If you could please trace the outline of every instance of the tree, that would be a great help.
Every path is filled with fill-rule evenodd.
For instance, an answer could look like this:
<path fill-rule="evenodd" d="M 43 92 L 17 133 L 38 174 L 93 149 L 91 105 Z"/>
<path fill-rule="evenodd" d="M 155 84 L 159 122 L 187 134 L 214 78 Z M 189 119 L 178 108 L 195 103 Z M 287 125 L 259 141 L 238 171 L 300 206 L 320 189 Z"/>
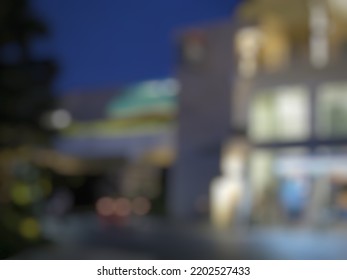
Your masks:
<path fill-rule="evenodd" d="M 22 132 L 21 142 L 39 141 L 42 137 L 44 132 L 40 126 L 40 116 L 46 111 L 54 107 L 54 99 L 51 93 L 51 84 L 56 71 L 55 63 L 50 60 L 35 60 L 31 57 L 30 48 L 30 41 L 37 36 L 47 36 L 47 30 L 43 24 L 32 16 L 25 0 L 2 0 L 0 6 L 0 129 L 2 137 L 0 145 L 8 145 L 19 144 L 16 132 L 19 128 Z M 11 55 L 11 61 L 8 60 Z"/>
<path fill-rule="evenodd" d="M 39 227 L 35 215 L 37 208 L 44 196 L 44 186 L 47 182 L 47 175 L 30 161 L 30 147 L 47 144 L 51 134 L 40 125 L 40 118 L 45 112 L 55 108 L 55 102 L 51 90 L 51 84 L 56 71 L 55 63 L 51 60 L 34 60 L 30 51 L 30 41 L 37 36 L 47 36 L 47 30 L 42 22 L 35 19 L 30 12 L 29 6 L 25 0 L 1 0 L 0 5 L 0 175 L 0 258 L 4 258 L 12 255 L 16 252 L 22 250 L 25 246 L 34 244 L 40 240 L 38 232 Z"/>

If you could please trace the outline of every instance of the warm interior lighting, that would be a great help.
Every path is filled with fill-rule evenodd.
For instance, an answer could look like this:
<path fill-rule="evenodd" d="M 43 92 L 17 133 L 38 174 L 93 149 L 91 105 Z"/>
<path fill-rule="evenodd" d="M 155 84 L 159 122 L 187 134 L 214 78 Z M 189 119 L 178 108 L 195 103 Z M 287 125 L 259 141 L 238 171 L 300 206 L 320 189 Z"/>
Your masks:
<path fill-rule="evenodd" d="M 326 9 L 324 5 L 321 1 L 315 0 L 317 1 L 312 0 L 309 7 L 310 17 L 310 26 L 311 30 L 310 39 L 310 56 L 312 65 L 317 68 L 323 68 L 328 64 L 329 60 L 329 30 L 330 24 Z"/>
<path fill-rule="evenodd" d="M 258 29 L 253 27 L 247 27 L 242 29 L 237 33 L 236 38 L 236 51 L 238 55 L 239 62 L 238 69 L 239 73 L 242 77 L 249 78 L 255 75 L 258 67 L 258 55 L 260 44 L 259 46 L 261 35 Z"/>
<path fill-rule="evenodd" d="M 245 162 L 247 151 L 247 146 L 245 142 L 241 140 L 235 140 L 231 143 L 229 143 L 224 147 L 222 157 L 221 166 L 222 176 L 212 181 L 211 188 L 211 199 L 210 203 L 211 209 L 211 220 L 214 226 L 221 229 L 231 225 L 237 214 L 237 209 L 240 203 L 245 184 L 244 178 Z"/>

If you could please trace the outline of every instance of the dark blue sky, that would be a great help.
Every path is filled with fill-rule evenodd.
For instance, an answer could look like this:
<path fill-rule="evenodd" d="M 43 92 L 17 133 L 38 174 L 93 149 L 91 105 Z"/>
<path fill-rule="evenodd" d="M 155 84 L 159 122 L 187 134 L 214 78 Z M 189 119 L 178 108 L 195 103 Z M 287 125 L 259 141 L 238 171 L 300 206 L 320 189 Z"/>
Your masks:
<path fill-rule="evenodd" d="M 175 56 L 175 50 L 173 36 L 174 30 L 187 26 L 225 19 L 230 17 L 235 6 L 241 0 L 32 0 L 32 6 L 37 15 L 45 21 L 51 33 L 47 39 L 38 41 L 33 45 L 37 56 L 51 56 L 56 59 L 60 68 L 60 72 L 56 79 L 55 87 L 58 94 L 74 90 L 86 90 L 115 87 L 142 80 L 165 77 L 174 74 Z"/>

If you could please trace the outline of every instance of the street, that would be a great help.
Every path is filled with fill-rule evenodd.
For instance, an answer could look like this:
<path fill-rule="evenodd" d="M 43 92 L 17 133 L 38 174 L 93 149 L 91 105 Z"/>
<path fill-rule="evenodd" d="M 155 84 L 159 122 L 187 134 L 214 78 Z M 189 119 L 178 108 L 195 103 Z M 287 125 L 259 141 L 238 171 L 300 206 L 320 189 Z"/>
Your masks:
<path fill-rule="evenodd" d="M 105 224 L 93 214 L 78 214 L 69 216 L 62 220 L 47 219 L 44 223 L 44 234 L 53 244 L 23 252 L 13 258 L 22 259 L 347 259 L 347 241 L 345 231 L 341 230 L 318 230 L 283 228 L 255 228 L 247 230 L 230 230 L 219 232 L 204 224 L 188 224 L 184 225 L 157 218 L 149 217 L 130 221 L 126 224 L 120 225 Z"/>

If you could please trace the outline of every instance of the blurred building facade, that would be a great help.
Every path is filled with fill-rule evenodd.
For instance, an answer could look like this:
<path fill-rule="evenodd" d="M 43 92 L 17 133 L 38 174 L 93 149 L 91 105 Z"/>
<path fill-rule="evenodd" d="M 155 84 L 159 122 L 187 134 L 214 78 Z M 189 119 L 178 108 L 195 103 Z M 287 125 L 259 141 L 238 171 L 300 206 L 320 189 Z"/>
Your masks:
<path fill-rule="evenodd" d="M 179 79 L 182 85 L 179 116 L 178 153 L 174 174 L 170 208 L 173 215 L 180 218 L 195 217 L 201 213 L 199 206 L 204 197 L 208 197 L 209 206 L 204 208 L 206 217 L 209 213 L 216 224 L 231 225 L 234 215 L 247 223 L 274 225 L 292 223 L 325 224 L 329 221 L 342 221 L 345 211 L 345 146 L 347 142 L 345 121 L 346 109 L 342 103 L 346 96 L 346 35 L 343 28 L 346 17 L 346 6 L 338 1 L 280 1 L 260 0 L 245 2 L 232 21 L 187 31 L 182 37 L 182 59 L 179 69 Z"/>

